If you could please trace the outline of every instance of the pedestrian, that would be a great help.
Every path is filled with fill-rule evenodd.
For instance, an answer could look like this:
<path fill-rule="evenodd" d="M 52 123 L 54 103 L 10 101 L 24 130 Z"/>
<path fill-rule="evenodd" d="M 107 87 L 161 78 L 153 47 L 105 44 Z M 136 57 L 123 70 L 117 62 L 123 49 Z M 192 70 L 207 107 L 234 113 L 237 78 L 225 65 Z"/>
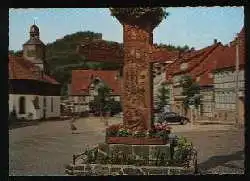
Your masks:
<path fill-rule="evenodd" d="M 73 115 L 70 121 L 70 127 L 72 131 L 72 134 L 75 134 L 75 132 L 77 129 L 77 128 L 74 123 L 75 123 L 76 119 Z"/>

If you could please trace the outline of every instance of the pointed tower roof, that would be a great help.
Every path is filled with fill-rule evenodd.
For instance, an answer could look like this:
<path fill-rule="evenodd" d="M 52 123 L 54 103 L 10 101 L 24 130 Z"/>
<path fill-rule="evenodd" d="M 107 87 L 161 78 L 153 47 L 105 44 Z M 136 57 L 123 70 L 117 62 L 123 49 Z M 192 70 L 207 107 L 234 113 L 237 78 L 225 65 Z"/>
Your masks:
<path fill-rule="evenodd" d="M 30 28 L 30 33 L 29 31 L 30 35 L 30 39 L 25 43 L 23 44 L 26 45 L 35 45 L 39 44 L 45 46 L 44 44 L 40 39 L 40 34 L 39 29 L 37 25 L 33 24 Z"/>

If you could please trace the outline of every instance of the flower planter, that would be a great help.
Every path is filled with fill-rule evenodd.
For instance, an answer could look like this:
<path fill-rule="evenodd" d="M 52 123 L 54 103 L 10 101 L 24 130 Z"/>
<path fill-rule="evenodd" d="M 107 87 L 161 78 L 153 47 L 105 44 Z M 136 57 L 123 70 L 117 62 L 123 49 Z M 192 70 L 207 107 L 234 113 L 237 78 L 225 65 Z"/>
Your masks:
<path fill-rule="evenodd" d="M 158 137 L 156 138 L 151 138 L 145 137 L 139 138 L 133 137 L 129 136 L 131 137 L 106 137 L 106 143 L 111 144 L 121 144 L 138 145 L 164 145 L 168 143 L 168 140 L 164 140 L 164 139 Z"/>

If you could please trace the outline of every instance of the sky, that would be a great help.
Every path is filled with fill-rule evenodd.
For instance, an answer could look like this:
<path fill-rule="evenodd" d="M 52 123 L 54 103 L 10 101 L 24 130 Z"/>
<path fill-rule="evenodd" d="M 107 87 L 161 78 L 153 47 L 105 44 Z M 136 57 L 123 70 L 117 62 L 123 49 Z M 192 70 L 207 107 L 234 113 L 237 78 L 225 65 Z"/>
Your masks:
<path fill-rule="evenodd" d="M 32 8 L 28 9 L 9 9 L 9 50 L 21 50 L 23 45 L 29 38 L 29 29 L 32 24 L 36 23 L 40 30 L 40 38 L 45 44 L 53 42 L 57 39 L 63 38 L 65 35 L 75 33 L 81 31 L 91 31 L 102 34 L 103 39 L 111 41 L 122 42 L 123 38 L 122 29 L 121 25 L 114 17 L 110 16 L 110 11 L 106 8 L 55 8 L 37 9 Z M 244 7 L 238 7 L 186 7 L 180 8 L 176 7 L 166 9 L 170 14 L 159 26 L 154 29 L 154 43 L 158 43 L 171 44 L 177 46 L 182 46 L 187 45 L 196 49 L 200 49 L 210 45 L 213 43 L 214 39 L 216 39 L 224 44 L 226 44 L 233 40 L 237 33 L 239 33 L 243 26 L 244 22 Z"/>

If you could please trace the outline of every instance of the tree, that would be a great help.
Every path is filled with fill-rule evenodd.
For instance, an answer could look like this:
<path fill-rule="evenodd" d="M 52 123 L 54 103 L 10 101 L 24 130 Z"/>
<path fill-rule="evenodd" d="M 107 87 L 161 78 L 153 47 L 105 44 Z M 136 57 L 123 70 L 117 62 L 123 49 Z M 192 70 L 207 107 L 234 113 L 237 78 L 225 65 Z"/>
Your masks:
<path fill-rule="evenodd" d="M 158 89 L 158 93 L 157 97 L 159 101 L 157 105 L 158 109 L 163 109 L 165 105 L 169 104 L 169 97 L 170 99 L 169 94 L 170 93 L 169 89 L 166 88 L 165 84 L 162 84 L 160 88 Z"/>
<path fill-rule="evenodd" d="M 191 76 L 186 75 L 184 76 L 183 76 L 180 82 L 181 86 L 183 89 L 182 95 L 185 96 L 183 103 L 185 111 L 186 113 L 190 105 L 194 105 L 197 109 L 200 104 L 200 88 L 199 84 L 194 81 Z"/>
<path fill-rule="evenodd" d="M 9 50 L 9 54 L 15 56 L 22 57 L 23 53 L 23 51 L 21 50 L 16 51 L 12 50 Z"/>
<path fill-rule="evenodd" d="M 180 46 L 175 46 L 170 44 L 166 45 L 168 44 L 159 43 L 161 44 L 157 44 L 155 45 L 159 48 L 165 48 L 169 50 L 170 51 L 177 51 L 175 50 L 182 52 L 188 51 L 195 48 L 192 47 L 191 49 L 188 45 Z"/>
<path fill-rule="evenodd" d="M 102 83 L 95 83 L 94 81 L 94 84 L 99 85 L 98 92 L 97 96 L 94 97 L 94 100 L 92 104 L 91 102 L 92 109 L 93 109 L 98 112 L 102 115 L 103 112 L 106 112 L 111 111 L 111 97 L 110 99 L 111 90 L 106 84 Z"/>

